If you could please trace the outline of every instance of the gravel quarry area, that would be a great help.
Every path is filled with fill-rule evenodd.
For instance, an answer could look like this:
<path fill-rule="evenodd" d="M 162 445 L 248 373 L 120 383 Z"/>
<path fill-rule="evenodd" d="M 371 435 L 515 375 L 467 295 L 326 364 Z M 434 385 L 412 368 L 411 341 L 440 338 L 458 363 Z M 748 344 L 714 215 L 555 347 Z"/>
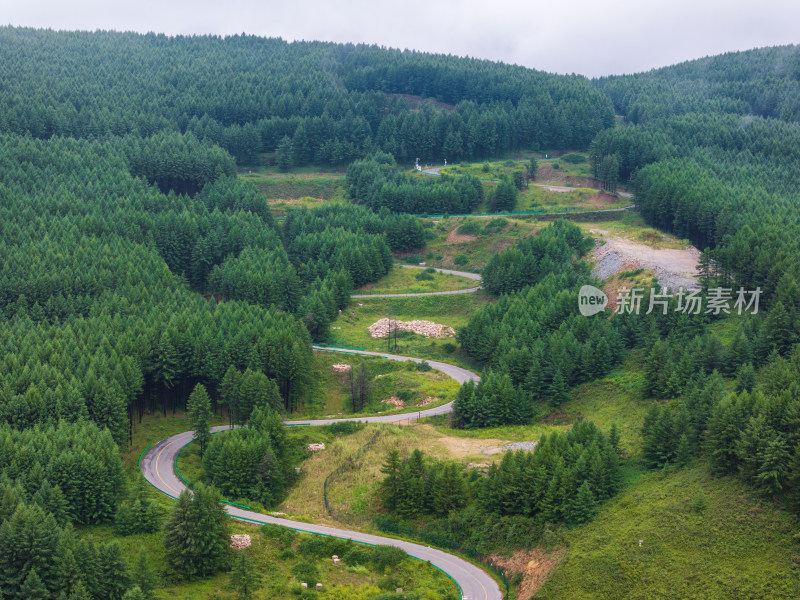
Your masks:
<path fill-rule="evenodd" d="M 611 236 L 603 237 L 605 244 L 597 245 L 591 253 L 592 258 L 596 261 L 592 274 L 601 279 L 605 279 L 623 271 L 641 268 L 654 272 L 661 286 L 675 290 L 681 287 L 688 289 L 697 288 L 696 269 L 700 253 L 698 249 L 692 246 L 685 249 L 662 248 L 658 249 L 645 244 Z M 593 234 L 604 234 L 603 230 L 591 230 Z"/>

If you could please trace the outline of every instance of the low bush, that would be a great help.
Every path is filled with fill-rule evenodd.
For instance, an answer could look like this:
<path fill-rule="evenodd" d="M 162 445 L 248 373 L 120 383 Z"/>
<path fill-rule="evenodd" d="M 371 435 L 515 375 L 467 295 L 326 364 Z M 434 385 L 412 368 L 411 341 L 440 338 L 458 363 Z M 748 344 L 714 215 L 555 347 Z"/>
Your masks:
<path fill-rule="evenodd" d="M 467 220 L 457 229 L 457 233 L 463 235 L 469 235 L 476 236 L 481 233 L 483 228 L 481 224 L 478 220 Z"/>
<path fill-rule="evenodd" d="M 586 157 L 582 155 L 574 153 L 570 153 L 565 155 L 560 159 L 566 162 L 572 164 L 580 164 L 586 162 Z"/>
<path fill-rule="evenodd" d="M 314 583 L 318 581 L 319 572 L 315 564 L 305 561 L 297 564 L 291 568 L 291 573 L 301 582 Z"/>
<path fill-rule="evenodd" d="M 352 421 L 341 421 L 325 426 L 328 432 L 333 435 L 350 435 L 355 433 L 364 428 L 365 424 L 360 422 Z"/>
<path fill-rule="evenodd" d="M 371 561 L 377 571 L 382 572 L 387 568 L 393 568 L 397 566 L 408 556 L 406 552 L 400 548 L 395 546 L 376 546 L 372 552 Z"/>

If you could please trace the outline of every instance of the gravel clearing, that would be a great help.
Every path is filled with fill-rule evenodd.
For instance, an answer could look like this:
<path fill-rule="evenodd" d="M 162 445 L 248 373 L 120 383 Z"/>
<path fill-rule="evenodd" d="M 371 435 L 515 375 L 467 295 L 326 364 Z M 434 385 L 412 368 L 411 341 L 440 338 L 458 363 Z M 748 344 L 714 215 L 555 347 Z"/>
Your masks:
<path fill-rule="evenodd" d="M 515 442 L 504 445 L 503 448 L 504 451 L 517 451 L 515 450 L 533 451 L 536 447 L 538 442 L 526 442 Z"/>
<path fill-rule="evenodd" d="M 661 286 L 675 290 L 681 287 L 688 289 L 697 288 L 696 269 L 700 252 L 693 246 L 683 249 L 653 248 L 648 245 L 614 237 L 604 237 L 605 244 L 596 247 L 591 254 L 596 261 L 592 274 L 603 280 L 622 271 L 642 268 L 654 272 Z"/>

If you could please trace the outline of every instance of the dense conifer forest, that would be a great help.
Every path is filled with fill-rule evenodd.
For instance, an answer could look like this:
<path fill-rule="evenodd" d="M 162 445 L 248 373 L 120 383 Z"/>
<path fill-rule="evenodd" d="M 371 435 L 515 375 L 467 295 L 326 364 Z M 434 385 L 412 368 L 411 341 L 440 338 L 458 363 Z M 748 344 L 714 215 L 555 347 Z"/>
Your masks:
<path fill-rule="evenodd" d="M 587 257 L 595 242 L 575 223 L 558 219 L 493 251 L 482 272 L 481 304 L 462 318 L 450 358 L 481 372 L 481 381 L 461 386 L 446 425 L 464 436 L 480 428 L 537 425 L 570 401 L 572 390 L 640 360 L 642 399 L 652 404 L 639 429 L 641 456 L 628 457 L 616 431 L 578 419 L 563 431 L 541 434 L 535 452 L 508 452 L 484 473 L 416 451 L 385 455 L 378 510 L 392 521 L 426 526 L 436 535 L 489 552 L 534 546 L 558 529 L 588 523 L 623 487 L 624 466 L 669 471 L 698 461 L 716 476 L 733 476 L 781 509 L 800 510 L 800 49 L 780 47 L 717 56 L 635 75 L 588 80 L 486 61 L 369 46 L 259 38 L 56 31 L 1 27 L 0 46 L 0 548 L 0 598 L 153 599 L 156 577 L 144 551 L 134 563 L 123 558 L 124 538 L 157 534 L 169 581 L 194 581 L 231 568 L 221 494 L 275 507 L 299 479 L 300 446 L 281 423 L 321 389 L 310 344 L 334 338 L 354 290 L 392 275 L 395 258 L 419 258 L 437 234 L 433 223 L 412 215 L 470 213 L 487 200 L 494 210 L 513 210 L 524 176 L 486 184 L 471 174 L 425 177 L 410 169 L 415 160 L 440 163 L 520 156 L 531 180 L 537 173 L 534 151 L 587 151 L 597 186 L 614 195 L 618 184 L 633 192 L 638 212 L 648 225 L 691 241 L 701 252 L 699 280 L 704 295 L 712 288 L 761 289 L 761 312 L 751 316 L 680 312 L 673 297 L 664 313 L 582 316 L 577 312 L 579 288 L 595 283 Z M 183 492 L 168 516 L 124 458 L 144 418 L 189 412 L 204 475 L 193 496 Z M 292 206 L 277 220 L 255 183 L 239 175 L 265 168 L 285 171 L 308 166 L 347 169 L 338 201 Z M 348 545 L 355 574 L 365 575 L 369 560 L 383 571 L 403 559 L 382 549 L 362 556 Z M 235 564 L 230 577 L 246 590 L 254 581 L 246 556 Z M 216 417 L 240 428 L 212 437 L 209 423 Z"/>

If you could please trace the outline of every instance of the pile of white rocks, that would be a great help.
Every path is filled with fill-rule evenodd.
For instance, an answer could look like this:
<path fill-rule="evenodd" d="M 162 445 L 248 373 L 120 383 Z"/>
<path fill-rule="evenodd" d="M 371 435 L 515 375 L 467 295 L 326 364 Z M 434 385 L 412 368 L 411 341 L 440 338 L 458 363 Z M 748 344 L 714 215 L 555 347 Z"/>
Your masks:
<path fill-rule="evenodd" d="M 325 450 L 325 444 L 323 443 L 312 443 L 307 446 L 307 450 L 311 452 L 319 452 L 317 451 Z"/>
<path fill-rule="evenodd" d="M 235 534 L 231 536 L 230 547 L 236 550 L 241 550 L 246 548 L 251 545 L 251 539 L 250 535 L 244 534 Z"/>
<path fill-rule="evenodd" d="M 349 372 L 352 370 L 352 366 L 348 364 L 342 363 L 332 364 L 332 368 L 334 372 L 343 373 Z"/>
<path fill-rule="evenodd" d="M 405 405 L 404 401 L 400 399 L 396 396 L 392 396 L 381 401 L 381 403 L 387 404 L 395 407 L 400 408 L 404 407 Z"/>
<path fill-rule="evenodd" d="M 412 332 L 427 337 L 455 336 L 455 330 L 451 327 L 424 320 L 415 320 L 407 322 L 385 318 L 382 318 L 368 328 L 370 334 L 372 338 L 385 338 L 395 329 Z"/>

